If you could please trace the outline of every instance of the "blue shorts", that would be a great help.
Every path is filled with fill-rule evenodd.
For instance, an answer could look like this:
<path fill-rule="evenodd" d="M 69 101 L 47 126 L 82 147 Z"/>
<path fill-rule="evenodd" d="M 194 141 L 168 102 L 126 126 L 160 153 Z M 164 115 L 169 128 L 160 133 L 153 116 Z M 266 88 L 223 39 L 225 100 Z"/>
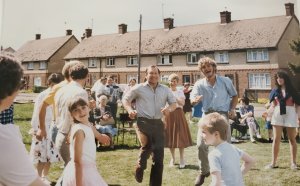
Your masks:
<path fill-rule="evenodd" d="M 266 121 L 265 125 L 265 129 L 272 129 L 271 121 Z"/>

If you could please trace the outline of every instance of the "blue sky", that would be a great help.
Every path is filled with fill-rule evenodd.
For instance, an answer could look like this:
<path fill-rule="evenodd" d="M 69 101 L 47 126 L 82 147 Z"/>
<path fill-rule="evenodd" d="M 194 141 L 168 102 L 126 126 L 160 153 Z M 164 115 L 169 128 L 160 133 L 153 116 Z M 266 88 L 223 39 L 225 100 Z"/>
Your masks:
<path fill-rule="evenodd" d="M 36 33 L 40 33 L 43 38 L 59 37 L 65 35 L 65 29 L 71 29 L 79 41 L 85 28 L 93 28 L 93 35 L 117 33 L 118 29 L 117 25 L 123 23 L 128 24 L 128 31 L 136 31 L 139 27 L 139 15 L 142 14 L 143 18 L 142 29 L 163 28 L 163 17 L 173 17 L 175 26 L 180 26 L 216 22 L 220 21 L 219 11 L 227 10 L 232 12 L 232 20 L 250 19 L 252 18 L 285 15 L 285 11 L 284 4 L 288 2 L 296 3 L 295 11 L 299 18 L 300 8 L 300 0 L 223 0 L 0 0 L 1 11 L 0 28 L 0 44 L 6 48 L 10 46 L 17 50 L 20 47 L 26 42 L 34 39 Z"/>

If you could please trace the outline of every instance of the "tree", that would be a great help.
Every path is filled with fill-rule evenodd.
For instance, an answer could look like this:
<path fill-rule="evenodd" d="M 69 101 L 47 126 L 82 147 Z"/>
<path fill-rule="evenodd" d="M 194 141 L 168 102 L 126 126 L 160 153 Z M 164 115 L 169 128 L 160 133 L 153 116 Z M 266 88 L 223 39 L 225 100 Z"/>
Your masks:
<path fill-rule="evenodd" d="M 294 40 L 289 44 L 291 49 L 295 54 L 296 55 L 300 55 L 300 38 L 296 39 L 298 40 Z M 293 63 L 289 62 L 288 65 L 288 66 L 290 70 L 293 74 L 293 75 L 300 74 L 300 61 L 297 61 L 299 62 Z"/>

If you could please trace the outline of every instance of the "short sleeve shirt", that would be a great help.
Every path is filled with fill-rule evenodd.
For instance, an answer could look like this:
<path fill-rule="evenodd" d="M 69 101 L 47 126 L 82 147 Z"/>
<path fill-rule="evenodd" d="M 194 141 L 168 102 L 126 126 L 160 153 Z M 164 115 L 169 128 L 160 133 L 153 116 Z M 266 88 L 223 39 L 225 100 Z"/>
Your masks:
<path fill-rule="evenodd" d="M 170 106 L 172 103 L 176 103 L 176 99 L 172 92 L 169 88 L 164 85 L 158 84 L 155 90 L 146 82 L 141 84 L 134 86 L 128 93 L 127 92 L 123 98 L 124 101 L 132 102 L 132 100 L 136 99 L 136 104 L 137 116 L 140 117 L 144 117 L 150 119 L 161 119 L 162 117 L 161 109 L 165 107 L 167 102 Z"/>
<path fill-rule="evenodd" d="M 243 151 L 242 151 L 233 145 L 230 144 L 226 142 L 223 142 L 217 146 L 210 152 L 208 156 L 210 168 L 210 172 L 219 172 L 221 173 L 222 181 L 222 185 L 231 186 L 243 186 L 244 184 L 241 170 L 240 166 L 240 161 L 242 154 L 243 156 Z"/>
<path fill-rule="evenodd" d="M 221 111 L 226 112 L 230 110 L 230 107 L 231 97 L 236 96 L 237 94 L 236 90 L 232 82 L 228 77 L 224 77 L 216 75 L 216 81 L 215 83 L 212 87 L 205 78 L 202 79 L 197 81 L 194 86 L 192 91 L 190 97 L 191 100 L 195 99 L 196 96 L 203 95 L 202 101 L 203 105 L 202 111 L 206 112 L 210 110 Z"/>
<path fill-rule="evenodd" d="M 26 150 L 25 146 L 22 141 L 22 137 L 18 126 L 10 124 L 6 125 L 0 125 L 0 147 L 1 151 L 0 156 L 0 185 L 15 186 L 20 186 L 29 185 L 39 177 Z"/>

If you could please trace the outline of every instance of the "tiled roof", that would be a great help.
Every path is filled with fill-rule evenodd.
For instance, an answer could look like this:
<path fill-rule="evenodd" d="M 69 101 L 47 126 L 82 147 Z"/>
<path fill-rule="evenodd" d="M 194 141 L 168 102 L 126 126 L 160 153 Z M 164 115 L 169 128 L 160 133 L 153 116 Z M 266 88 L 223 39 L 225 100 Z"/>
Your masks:
<path fill-rule="evenodd" d="M 71 35 L 69 36 L 65 36 L 53 38 L 44 39 L 34 40 L 29 41 L 22 46 L 15 54 L 18 59 L 23 62 L 28 61 L 46 61 L 72 37 L 75 37 Z"/>
<path fill-rule="evenodd" d="M 213 23 L 187 26 L 176 27 L 170 30 L 159 29 L 147 30 L 142 30 L 142 54 L 178 53 L 183 53 L 193 51 L 197 52 L 202 51 L 233 50 L 238 49 L 255 48 L 276 47 L 281 37 L 292 18 L 293 17 L 281 16 L 271 17 L 233 21 L 228 24 Z M 122 35 L 118 34 L 98 35 L 85 39 L 70 52 L 65 58 L 70 59 L 93 57 L 122 56 L 133 55 L 138 55 L 138 31 L 134 32 L 128 32 Z"/>

